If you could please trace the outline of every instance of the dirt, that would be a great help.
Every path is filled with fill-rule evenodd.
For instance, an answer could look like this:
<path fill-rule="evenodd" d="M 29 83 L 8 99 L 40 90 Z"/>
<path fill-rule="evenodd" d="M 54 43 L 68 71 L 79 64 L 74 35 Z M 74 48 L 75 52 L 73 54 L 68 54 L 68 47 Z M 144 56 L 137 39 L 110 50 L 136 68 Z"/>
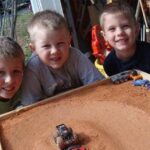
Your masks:
<path fill-rule="evenodd" d="M 117 85 L 113 85 L 109 80 L 103 83 L 99 82 L 95 84 L 74 91 L 69 93 L 54 97 L 54 99 L 50 99 L 43 103 L 37 104 L 33 107 L 29 109 L 21 111 L 1 120 L 1 140 L 3 149 L 10 150 L 57 150 L 57 147 L 53 139 L 53 134 L 55 130 L 56 125 L 63 123 L 71 127 L 81 140 L 82 145 L 86 147 L 89 150 L 149 150 L 150 146 L 150 141 L 149 143 L 150 135 L 150 92 L 144 87 L 136 87 L 132 85 L 132 81 L 127 82 Z"/>

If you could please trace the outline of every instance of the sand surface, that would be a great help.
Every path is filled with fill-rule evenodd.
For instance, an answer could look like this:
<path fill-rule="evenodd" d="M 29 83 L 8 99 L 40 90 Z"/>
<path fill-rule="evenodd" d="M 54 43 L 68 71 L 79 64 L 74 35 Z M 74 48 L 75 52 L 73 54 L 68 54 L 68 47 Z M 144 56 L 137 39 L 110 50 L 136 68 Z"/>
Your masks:
<path fill-rule="evenodd" d="M 84 146 L 89 150 L 150 150 L 150 92 L 144 87 L 134 87 L 130 81 L 122 84 L 117 85 L 113 85 L 109 80 L 105 83 L 101 84 L 101 82 L 95 84 L 91 86 L 77 90 L 68 94 L 62 96 L 58 96 L 57 100 L 51 100 L 46 103 L 32 108 L 26 111 L 20 112 L 5 119 L 1 121 L 1 139 L 2 145 L 4 150 L 57 150 L 56 144 L 54 142 L 53 138 L 53 134 L 55 130 L 55 126 L 59 124 L 63 123 L 71 127 L 73 131 L 77 133 Z"/>

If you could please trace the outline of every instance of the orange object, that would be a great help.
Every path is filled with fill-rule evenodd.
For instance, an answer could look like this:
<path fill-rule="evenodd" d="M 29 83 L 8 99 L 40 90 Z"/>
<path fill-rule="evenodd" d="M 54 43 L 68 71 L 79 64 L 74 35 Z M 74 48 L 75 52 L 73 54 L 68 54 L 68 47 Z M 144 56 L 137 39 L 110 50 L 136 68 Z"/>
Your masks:
<path fill-rule="evenodd" d="M 106 50 L 111 51 L 112 47 L 110 46 L 108 42 L 106 42 L 101 34 L 101 29 L 100 25 L 94 25 L 92 28 L 92 45 L 93 55 L 97 58 L 99 59 L 100 64 L 103 64 L 106 56 L 105 57 Z"/>
<path fill-rule="evenodd" d="M 131 74 L 130 76 L 129 74 L 129 78 L 133 80 L 136 80 L 143 79 L 142 75 L 140 74 L 135 75 Z"/>

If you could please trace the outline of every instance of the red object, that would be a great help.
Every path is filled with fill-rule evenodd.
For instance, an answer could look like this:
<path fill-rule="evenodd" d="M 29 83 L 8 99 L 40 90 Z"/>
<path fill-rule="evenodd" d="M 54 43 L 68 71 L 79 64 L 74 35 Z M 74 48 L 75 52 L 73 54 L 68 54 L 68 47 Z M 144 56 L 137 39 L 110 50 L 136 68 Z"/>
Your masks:
<path fill-rule="evenodd" d="M 92 45 L 93 55 L 97 58 L 99 58 L 100 63 L 103 64 L 106 56 L 105 55 L 106 50 L 111 51 L 112 47 L 110 46 L 108 42 L 106 42 L 101 34 L 101 29 L 100 25 L 94 25 L 92 28 Z"/>

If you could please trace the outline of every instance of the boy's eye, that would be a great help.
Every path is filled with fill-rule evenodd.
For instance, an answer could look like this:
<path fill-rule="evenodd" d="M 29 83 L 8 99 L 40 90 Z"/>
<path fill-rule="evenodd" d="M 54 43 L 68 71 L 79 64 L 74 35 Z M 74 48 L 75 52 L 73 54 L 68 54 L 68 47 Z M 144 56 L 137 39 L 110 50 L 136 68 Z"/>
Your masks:
<path fill-rule="evenodd" d="M 44 45 L 41 47 L 46 48 L 50 48 L 52 46 L 50 45 Z"/>
<path fill-rule="evenodd" d="M 0 71 L 0 77 L 2 77 L 6 74 L 5 73 L 4 71 Z"/>
<path fill-rule="evenodd" d="M 107 30 L 111 31 L 115 31 L 115 27 L 112 27 Z"/>
<path fill-rule="evenodd" d="M 13 75 L 18 76 L 23 75 L 23 72 L 20 70 L 14 70 L 13 73 Z"/>
<path fill-rule="evenodd" d="M 61 42 L 56 45 L 59 47 L 65 46 L 66 43 L 65 42 Z"/>
<path fill-rule="evenodd" d="M 65 43 L 66 42 L 62 42 L 58 43 L 58 45 L 64 45 Z"/>
<path fill-rule="evenodd" d="M 122 28 L 124 29 L 129 28 L 129 25 L 125 24 L 127 25 L 123 25 Z"/>

